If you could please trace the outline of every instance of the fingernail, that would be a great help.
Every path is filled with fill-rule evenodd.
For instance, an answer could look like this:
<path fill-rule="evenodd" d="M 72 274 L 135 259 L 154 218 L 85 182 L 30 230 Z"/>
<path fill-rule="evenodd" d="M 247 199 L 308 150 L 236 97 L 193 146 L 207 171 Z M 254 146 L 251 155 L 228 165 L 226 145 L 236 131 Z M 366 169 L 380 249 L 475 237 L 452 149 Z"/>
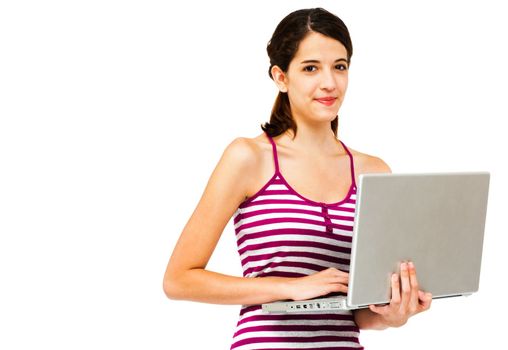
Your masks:
<path fill-rule="evenodd" d="M 414 265 L 412 261 L 411 260 L 408 264 L 410 268 L 414 268 Z"/>

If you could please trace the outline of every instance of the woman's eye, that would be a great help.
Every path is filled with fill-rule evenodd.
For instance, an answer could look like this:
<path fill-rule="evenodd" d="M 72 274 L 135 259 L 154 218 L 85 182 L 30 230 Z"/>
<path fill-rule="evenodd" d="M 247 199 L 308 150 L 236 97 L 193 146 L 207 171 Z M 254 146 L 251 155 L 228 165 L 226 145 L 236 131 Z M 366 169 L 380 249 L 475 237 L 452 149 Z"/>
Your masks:
<path fill-rule="evenodd" d="M 312 66 L 307 66 L 302 69 L 306 72 L 314 72 L 317 68 L 316 66 L 310 65 Z M 343 64 L 338 64 L 340 65 L 336 65 L 335 68 L 341 71 L 343 71 L 347 70 L 347 66 Z"/>

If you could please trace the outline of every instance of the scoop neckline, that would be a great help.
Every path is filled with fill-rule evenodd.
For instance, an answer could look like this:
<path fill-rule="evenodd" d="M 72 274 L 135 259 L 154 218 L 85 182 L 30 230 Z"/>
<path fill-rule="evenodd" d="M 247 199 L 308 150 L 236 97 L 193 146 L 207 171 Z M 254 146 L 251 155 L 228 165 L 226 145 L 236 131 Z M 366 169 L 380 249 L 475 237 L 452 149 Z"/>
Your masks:
<path fill-rule="evenodd" d="M 316 205 L 328 207 L 333 206 L 337 206 L 349 200 L 353 191 L 357 189 L 353 182 L 351 184 L 348 191 L 343 199 L 338 201 L 339 202 L 328 203 L 315 201 L 308 198 L 302 195 L 292 187 L 280 171 L 279 169 L 276 173 L 280 178 L 282 181 L 288 188 L 293 194 L 299 197 L 305 201 L 309 202 Z"/>

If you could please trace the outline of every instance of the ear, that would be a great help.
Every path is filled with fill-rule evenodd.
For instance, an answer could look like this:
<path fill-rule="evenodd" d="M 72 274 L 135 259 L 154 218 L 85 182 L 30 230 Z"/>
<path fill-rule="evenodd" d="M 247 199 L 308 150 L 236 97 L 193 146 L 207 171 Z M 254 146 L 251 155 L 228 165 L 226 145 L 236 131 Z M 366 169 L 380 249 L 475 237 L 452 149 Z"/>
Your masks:
<path fill-rule="evenodd" d="M 287 91 L 287 79 L 286 75 L 281 69 L 281 68 L 276 65 L 274 65 L 271 69 L 271 73 L 274 81 L 278 88 L 280 92 L 286 93 Z"/>

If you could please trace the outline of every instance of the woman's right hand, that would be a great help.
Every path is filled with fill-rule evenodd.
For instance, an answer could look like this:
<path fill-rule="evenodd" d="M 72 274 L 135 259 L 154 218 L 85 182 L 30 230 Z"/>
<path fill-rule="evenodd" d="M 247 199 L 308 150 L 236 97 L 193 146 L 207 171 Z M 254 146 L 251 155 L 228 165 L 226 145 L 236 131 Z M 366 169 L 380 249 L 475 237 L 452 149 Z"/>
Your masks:
<path fill-rule="evenodd" d="M 310 299 L 326 295 L 333 292 L 342 292 L 347 293 L 348 289 L 349 274 L 334 268 L 330 268 L 308 276 L 293 279 L 289 281 L 289 295 L 291 299 L 297 301 Z"/>

